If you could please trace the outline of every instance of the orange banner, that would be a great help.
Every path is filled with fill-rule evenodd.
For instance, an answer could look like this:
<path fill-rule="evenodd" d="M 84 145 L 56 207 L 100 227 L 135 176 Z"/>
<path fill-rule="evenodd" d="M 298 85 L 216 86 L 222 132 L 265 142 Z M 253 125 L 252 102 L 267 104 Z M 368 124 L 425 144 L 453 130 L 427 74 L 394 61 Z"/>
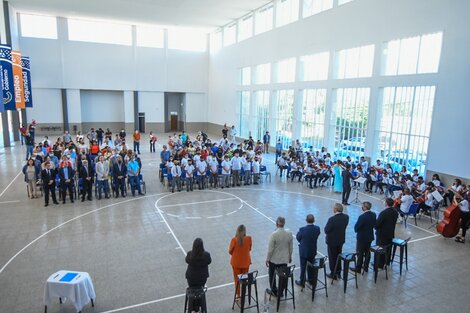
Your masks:
<path fill-rule="evenodd" d="M 22 109 L 26 108 L 24 96 L 24 87 L 22 70 L 21 59 L 21 53 L 18 51 L 12 51 L 11 55 L 12 59 L 13 67 L 14 92 L 15 103 L 17 109 Z"/>

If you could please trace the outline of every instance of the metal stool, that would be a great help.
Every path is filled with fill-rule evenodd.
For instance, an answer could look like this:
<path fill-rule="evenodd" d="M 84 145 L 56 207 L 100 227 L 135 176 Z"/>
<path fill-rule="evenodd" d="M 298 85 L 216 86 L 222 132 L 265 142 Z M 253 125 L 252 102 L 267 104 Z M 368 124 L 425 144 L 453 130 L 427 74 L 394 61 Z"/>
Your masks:
<path fill-rule="evenodd" d="M 234 298 L 232 306 L 233 311 L 236 303 L 240 308 L 240 312 L 243 313 L 245 309 L 256 307 L 258 313 L 259 313 L 258 297 L 257 286 L 257 281 L 256 279 L 258 275 L 258 271 L 254 271 L 249 273 L 238 275 L 238 279 L 235 288 Z M 241 285 L 241 290 L 240 303 L 236 302 L 236 292 Z M 251 294 L 251 289 L 254 284 L 255 290 L 255 298 Z M 245 308 L 245 299 L 248 298 L 248 302 L 249 306 Z M 253 305 L 251 305 L 251 300 L 253 300 Z M 248 293 L 246 292 L 248 288 Z"/>
<path fill-rule="evenodd" d="M 307 260 L 307 272 L 310 279 L 310 287 L 307 283 L 306 286 L 312 290 L 312 303 L 314 300 L 315 292 L 319 290 L 325 289 L 326 297 L 328 297 L 327 284 L 326 272 L 326 268 L 325 264 L 328 257 L 324 257 L 320 258 L 316 258 L 313 263 Z M 324 279 L 320 280 L 318 277 L 318 273 L 320 269 L 323 269 L 324 275 Z M 320 283 L 320 287 L 317 288 L 318 283 Z M 300 290 L 303 291 L 303 288 Z"/>
<path fill-rule="evenodd" d="M 374 282 L 376 283 L 379 270 L 380 271 L 385 271 L 386 275 L 386 280 L 388 280 L 388 269 L 387 271 L 389 259 L 388 258 L 389 253 L 388 250 L 390 248 L 390 244 L 385 246 L 373 246 L 370 248 L 368 257 L 370 258 L 370 254 L 373 253 L 374 255 L 374 261 L 372 269 L 374 270 Z M 385 259 L 384 260 L 383 268 L 379 268 L 379 264 L 378 263 L 381 258 Z"/>
<path fill-rule="evenodd" d="M 348 273 L 349 275 L 350 270 L 349 266 L 351 262 L 352 264 L 353 262 L 355 270 L 357 266 L 356 259 L 356 253 L 341 253 L 340 255 L 339 253 L 335 266 L 334 273 L 337 273 L 338 266 L 340 265 L 340 262 L 343 262 L 343 274 L 342 276 L 344 288 L 344 293 L 346 293 L 347 285 L 348 280 L 356 279 L 355 280 L 356 288 L 358 288 L 357 279 L 357 273 L 356 271 L 352 272 L 354 273 L 354 278 L 352 278 L 348 279 Z M 334 278 L 331 282 L 332 285 L 334 281 Z"/>
<path fill-rule="evenodd" d="M 293 300 L 293 307 L 295 311 L 295 306 L 294 283 L 294 275 L 295 265 L 290 266 L 285 266 L 279 267 L 275 270 L 275 274 L 278 278 L 277 295 L 277 308 L 276 312 L 278 312 L 281 301 Z M 289 291 L 289 278 L 291 282 L 291 288 Z M 274 283 L 271 287 L 271 291 L 273 289 Z M 287 297 L 289 293 L 292 297 Z M 269 300 L 271 300 L 271 296 L 270 294 Z M 280 298 L 284 295 L 283 299 Z"/>
<path fill-rule="evenodd" d="M 206 299 L 205 295 L 207 290 L 207 287 L 199 288 L 194 288 L 188 287 L 186 290 L 184 313 L 191 313 L 194 308 L 195 303 L 196 303 L 197 309 L 201 308 L 201 313 L 207 313 Z"/>
<path fill-rule="evenodd" d="M 407 271 L 408 269 L 408 255 L 407 244 L 411 237 L 410 237 L 405 240 L 397 238 L 394 238 L 392 241 L 393 254 L 392 255 L 391 262 L 389 263 L 393 264 L 395 255 L 398 246 L 400 249 L 400 260 L 396 262 L 400 264 L 400 275 L 402 275 L 402 271 L 403 261 L 405 261 L 406 269 Z"/>

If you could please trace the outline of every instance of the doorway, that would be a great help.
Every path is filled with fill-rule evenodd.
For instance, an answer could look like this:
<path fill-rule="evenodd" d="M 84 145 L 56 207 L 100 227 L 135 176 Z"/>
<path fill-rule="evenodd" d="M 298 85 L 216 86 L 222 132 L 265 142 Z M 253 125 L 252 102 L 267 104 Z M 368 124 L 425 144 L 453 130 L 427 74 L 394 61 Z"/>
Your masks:
<path fill-rule="evenodd" d="M 138 113 L 139 127 L 139 132 L 141 133 L 145 133 L 145 112 L 140 112 Z"/>
<path fill-rule="evenodd" d="M 165 110 L 165 132 L 174 132 L 181 131 L 185 130 L 185 122 L 186 105 L 185 103 L 186 97 L 185 93 L 173 92 L 165 92 L 164 96 Z"/>

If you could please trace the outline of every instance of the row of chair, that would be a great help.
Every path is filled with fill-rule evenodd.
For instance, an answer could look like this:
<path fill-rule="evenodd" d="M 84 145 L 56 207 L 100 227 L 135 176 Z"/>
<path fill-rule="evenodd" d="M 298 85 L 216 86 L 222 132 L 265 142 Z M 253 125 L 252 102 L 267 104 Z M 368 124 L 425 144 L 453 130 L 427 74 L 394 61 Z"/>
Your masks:
<path fill-rule="evenodd" d="M 374 262 L 371 266 L 374 272 L 374 281 L 376 284 L 379 271 L 385 271 L 387 281 L 388 279 L 388 264 L 399 263 L 400 267 L 400 275 L 402 275 L 402 268 L 404 263 L 408 271 L 408 250 L 407 246 L 411 237 L 405 240 L 394 237 L 391 245 L 383 246 L 372 246 L 367 257 L 369 258 L 373 255 Z M 256 308 L 259 313 L 259 304 L 257 282 L 258 271 L 253 271 L 248 273 L 239 275 L 236 285 L 233 299 L 232 310 L 237 305 L 242 313 L 247 309 Z M 275 274 L 278 282 L 277 291 L 276 311 L 278 313 L 281 301 L 288 301 L 292 300 L 294 311 L 295 309 L 294 274 L 295 265 L 276 268 Z M 326 270 L 326 265 L 327 257 L 321 257 L 307 263 L 307 273 L 310 281 L 305 287 L 311 290 L 313 303 L 315 297 L 315 293 L 320 290 L 325 290 L 325 296 L 328 297 L 328 288 Z M 351 263 L 356 269 L 357 253 L 342 253 L 338 257 L 335 267 L 335 272 L 340 264 L 343 268 L 342 276 L 344 293 L 346 293 L 348 281 L 354 279 L 356 287 L 358 289 L 357 276 L 357 271 L 352 272 L 354 276 L 349 279 L 350 267 Z M 188 303 L 195 301 L 201 306 L 201 313 L 207 313 L 207 306 L 205 296 L 207 288 L 193 289 L 189 287 L 186 291 L 185 306 L 185 313 L 187 313 Z M 397 249 L 399 249 L 399 261 L 394 261 Z M 241 291 L 240 298 L 237 298 L 236 290 L 240 287 Z M 379 268 L 380 258 L 384 261 L 383 268 Z M 318 274 L 323 269 L 323 277 L 321 280 Z M 264 302 L 267 303 L 266 293 Z M 271 290 L 275 289 L 275 286 L 271 286 Z M 268 309 L 264 306 L 264 313 Z M 254 295 L 251 294 L 254 288 Z M 271 294 L 268 299 L 271 300 Z M 333 284 L 334 280 L 330 282 Z"/>

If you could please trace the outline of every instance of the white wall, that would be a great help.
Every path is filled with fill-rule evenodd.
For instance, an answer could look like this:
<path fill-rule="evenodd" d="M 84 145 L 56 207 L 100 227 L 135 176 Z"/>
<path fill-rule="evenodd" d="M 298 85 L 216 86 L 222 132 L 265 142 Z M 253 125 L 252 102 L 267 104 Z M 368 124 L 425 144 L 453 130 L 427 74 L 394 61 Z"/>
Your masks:
<path fill-rule="evenodd" d="M 146 112 L 146 123 L 164 123 L 165 119 L 164 110 L 164 92 L 145 92 L 141 91 L 139 94 L 139 112 Z"/>
<path fill-rule="evenodd" d="M 50 123 L 63 123 L 62 110 L 62 106 L 61 89 L 55 89 L 33 88 L 32 91 L 34 98 L 33 108 L 27 110 L 27 117 L 29 122 L 34 118 L 39 124 Z"/>
<path fill-rule="evenodd" d="M 186 122 L 207 122 L 207 105 L 206 94 L 200 93 L 186 93 Z"/>
<path fill-rule="evenodd" d="M 332 53 L 337 50 L 371 44 L 376 45 L 376 56 L 380 55 L 382 44 L 386 41 L 440 31 L 443 31 L 443 45 L 439 74 L 386 77 L 379 76 L 379 62 L 375 61 L 374 78 L 338 80 L 331 79 L 323 82 L 309 82 L 286 84 L 272 84 L 256 87 L 256 89 L 285 89 L 328 88 L 329 92 L 334 88 L 353 87 L 372 87 L 372 95 L 377 95 L 379 88 L 389 86 L 404 86 L 437 85 L 430 144 L 428 152 L 428 169 L 452 175 L 470 177 L 470 167 L 465 166 L 470 150 L 468 144 L 462 144 L 456 149 L 457 143 L 466 143 L 470 127 L 468 121 L 470 110 L 466 100 L 470 98 L 468 83 L 470 79 L 470 63 L 467 55 L 470 48 L 470 35 L 468 37 L 470 1 L 460 0 L 455 1 L 423 0 L 408 1 L 404 0 L 389 1 L 385 0 L 357 0 L 342 6 L 257 36 L 221 50 L 215 54 L 211 54 L 209 69 L 208 122 L 220 124 L 236 122 L 236 109 L 238 105 L 237 90 L 247 90 L 248 88 L 239 86 L 238 80 L 239 76 L 238 69 L 242 67 L 277 61 L 291 57 L 296 57 L 326 51 Z M 371 106 L 377 105 L 377 99 L 371 99 Z M 451 162 L 449 158 L 449 151 L 454 151 Z"/>
<path fill-rule="evenodd" d="M 91 122 L 95 123 L 104 122 L 124 122 L 124 99 L 123 92 L 115 91 L 82 90 L 80 93 L 82 122 Z"/>

